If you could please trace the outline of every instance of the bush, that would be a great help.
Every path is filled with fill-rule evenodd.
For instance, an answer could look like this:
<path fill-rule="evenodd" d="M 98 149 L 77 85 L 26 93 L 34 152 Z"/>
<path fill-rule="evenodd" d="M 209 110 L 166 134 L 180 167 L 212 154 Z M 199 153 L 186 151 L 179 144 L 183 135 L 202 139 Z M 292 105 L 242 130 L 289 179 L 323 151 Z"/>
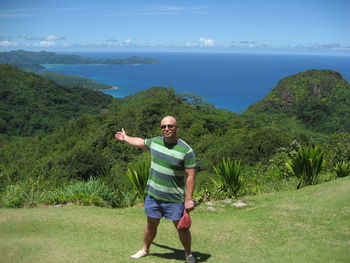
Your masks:
<path fill-rule="evenodd" d="M 40 177 L 36 179 L 30 178 L 22 182 L 15 184 L 8 185 L 5 190 L 2 196 L 1 205 L 7 207 L 18 207 L 29 206 L 33 207 L 42 201 L 43 196 L 45 187 L 46 187 L 46 183 Z"/>
<path fill-rule="evenodd" d="M 118 190 L 114 190 L 109 187 L 103 183 L 100 179 L 91 179 L 85 182 L 83 181 L 78 181 L 69 185 L 65 187 L 62 187 L 48 194 L 46 201 L 51 204 L 60 204 L 73 203 L 86 205 L 107 206 L 118 207 L 122 206 L 123 202 L 122 198 L 122 193 Z"/>
<path fill-rule="evenodd" d="M 132 203 L 133 204 L 137 196 L 144 202 L 146 195 L 145 190 L 147 183 L 150 170 L 150 163 L 148 160 L 144 160 L 136 165 L 135 168 L 128 168 L 127 173 L 127 175 L 131 182 L 136 193 L 134 200 Z"/>
<path fill-rule="evenodd" d="M 216 179 L 212 178 L 211 177 L 212 181 L 218 188 L 219 189 L 228 194 L 228 197 L 232 197 L 234 195 L 237 199 L 237 193 L 241 187 L 242 183 L 241 176 L 240 177 L 241 171 L 241 162 L 236 160 L 226 159 L 225 158 L 215 166 L 213 164 L 213 168 L 215 173 L 217 177 Z"/>
<path fill-rule="evenodd" d="M 278 167 L 274 164 L 270 165 L 272 168 L 265 165 L 259 164 L 254 167 L 245 167 L 242 177 L 243 184 L 239 194 L 246 196 L 247 195 L 254 195 L 279 191 L 286 190 L 293 190 L 298 182 L 294 176 L 285 177 L 281 171 L 285 169 Z M 282 164 L 285 166 L 285 163 Z"/>
<path fill-rule="evenodd" d="M 1 206 L 8 207 L 22 207 L 24 203 L 24 199 L 23 192 L 21 185 L 17 184 L 15 185 L 11 185 L 7 186 L 2 196 L 1 201 Z"/>
<path fill-rule="evenodd" d="M 317 177 L 321 171 L 325 164 L 324 155 L 323 151 L 315 145 L 310 147 L 303 147 L 298 149 L 297 153 L 294 154 L 287 160 L 286 165 L 289 170 L 297 177 L 301 179 L 297 188 L 298 190 L 303 182 L 305 186 L 315 184 L 317 183 Z"/>
<path fill-rule="evenodd" d="M 335 168 L 336 173 L 338 178 L 348 176 L 350 173 L 350 162 L 347 162 L 343 161 L 341 162 L 337 162 Z"/>

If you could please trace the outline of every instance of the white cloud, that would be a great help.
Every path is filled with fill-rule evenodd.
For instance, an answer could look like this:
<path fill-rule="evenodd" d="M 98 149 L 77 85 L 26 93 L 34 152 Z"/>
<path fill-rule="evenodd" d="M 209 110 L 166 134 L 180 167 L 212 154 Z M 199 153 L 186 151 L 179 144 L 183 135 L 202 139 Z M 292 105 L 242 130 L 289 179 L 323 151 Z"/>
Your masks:
<path fill-rule="evenodd" d="M 68 42 L 64 42 L 62 46 L 64 47 L 68 47 L 72 46 L 72 44 Z"/>
<path fill-rule="evenodd" d="M 216 42 L 212 39 L 206 39 L 202 37 L 202 38 L 199 39 L 200 43 L 200 46 L 203 47 L 210 47 L 214 46 L 214 42 Z"/>
<path fill-rule="evenodd" d="M 106 40 L 106 42 L 119 42 L 119 40 L 111 38 L 111 39 Z"/>
<path fill-rule="evenodd" d="M 30 34 L 28 34 L 22 38 L 24 38 L 24 39 L 32 41 L 36 40 L 40 40 L 42 38 L 35 37 Z"/>
<path fill-rule="evenodd" d="M 48 41 L 44 40 L 39 42 L 35 45 L 37 46 L 42 47 L 54 47 L 55 45 L 56 44 L 52 41 Z"/>
<path fill-rule="evenodd" d="M 5 47 L 14 47 L 19 45 L 15 42 L 10 41 L 6 40 L 2 40 L 4 41 L 0 41 L 0 46 Z"/>
<path fill-rule="evenodd" d="M 66 38 L 64 37 L 62 37 L 52 34 L 47 36 L 42 40 L 47 41 L 53 41 L 62 40 Z"/>
<path fill-rule="evenodd" d="M 127 39 L 126 41 L 120 41 L 116 39 L 110 39 L 105 41 L 105 45 L 109 46 L 110 47 L 120 47 L 129 46 L 133 43 L 131 43 L 131 39 Z"/>

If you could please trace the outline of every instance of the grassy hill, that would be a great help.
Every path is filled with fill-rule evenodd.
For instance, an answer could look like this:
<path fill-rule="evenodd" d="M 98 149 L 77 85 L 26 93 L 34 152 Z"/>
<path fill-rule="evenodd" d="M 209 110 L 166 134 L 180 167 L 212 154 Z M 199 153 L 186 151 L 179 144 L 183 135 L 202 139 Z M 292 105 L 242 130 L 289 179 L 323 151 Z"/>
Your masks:
<path fill-rule="evenodd" d="M 249 204 L 245 207 L 237 208 L 226 202 L 215 202 L 211 205 L 202 203 L 192 214 L 193 252 L 199 262 L 214 262 L 218 263 L 237 262 L 247 263 L 254 262 L 290 262 L 345 263 L 350 261 L 350 198 L 349 194 L 350 184 L 350 177 L 293 191 L 265 194 L 243 199 Z M 92 207 L 65 206 L 63 207 L 47 207 L 28 209 L 0 209 L 0 248 L 1 262 L 6 263 L 14 262 L 19 263 L 43 262 L 47 263 L 66 262 L 85 263 L 114 262 L 118 263 L 131 262 L 130 255 L 142 246 L 142 235 L 145 224 L 145 218 L 142 207 L 137 207 L 122 209 L 111 209 Z M 170 221 L 163 219 L 149 257 L 138 260 L 145 263 L 170 262 L 183 262 L 183 252 L 175 230 Z"/>

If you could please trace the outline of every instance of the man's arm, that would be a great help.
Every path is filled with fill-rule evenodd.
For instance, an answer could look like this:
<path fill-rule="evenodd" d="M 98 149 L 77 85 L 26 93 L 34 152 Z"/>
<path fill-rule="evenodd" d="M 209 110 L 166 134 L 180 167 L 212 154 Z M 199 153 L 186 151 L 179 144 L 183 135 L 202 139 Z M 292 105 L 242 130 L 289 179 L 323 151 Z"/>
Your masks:
<path fill-rule="evenodd" d="M 192 195 L 193 195 L 194 188 L 195 184 L 195 168 L 191 168 L 189 169 L 185 169 L 186 175 L 187 173 L 186 187 L 186 191 L 185 208 L 188 209 L 190 211 L 194 209 L 194 204 Z"/>
<path fill-rule="evenodd" d="M 135 137 L 128 136 L 125 132 L 123 128 L 122 127 L 121 131 L 117 132 L 114 137 L 118 140 L 120 141 L 124 141 L 133 146 L 137 147 L 141 149 L 145 150 L 149 149 L 145 146 L 144 141 L 144 139 L 143 138 Z"/>

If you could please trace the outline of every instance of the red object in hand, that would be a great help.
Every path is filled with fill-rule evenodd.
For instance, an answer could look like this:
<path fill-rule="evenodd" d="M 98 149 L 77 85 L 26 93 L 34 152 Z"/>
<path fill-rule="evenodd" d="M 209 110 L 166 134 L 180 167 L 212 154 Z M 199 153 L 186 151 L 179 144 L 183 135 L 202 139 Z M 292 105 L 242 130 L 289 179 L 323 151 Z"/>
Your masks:
<path fill-rule="evenodd" d="M 184 209 L 184 213 L 179 222 L 177 228 L 178 231 L 184 231 L 189 229 L 191 225 L 191 219 L 189 214 L 187 210 L 188 209 Z"/>

